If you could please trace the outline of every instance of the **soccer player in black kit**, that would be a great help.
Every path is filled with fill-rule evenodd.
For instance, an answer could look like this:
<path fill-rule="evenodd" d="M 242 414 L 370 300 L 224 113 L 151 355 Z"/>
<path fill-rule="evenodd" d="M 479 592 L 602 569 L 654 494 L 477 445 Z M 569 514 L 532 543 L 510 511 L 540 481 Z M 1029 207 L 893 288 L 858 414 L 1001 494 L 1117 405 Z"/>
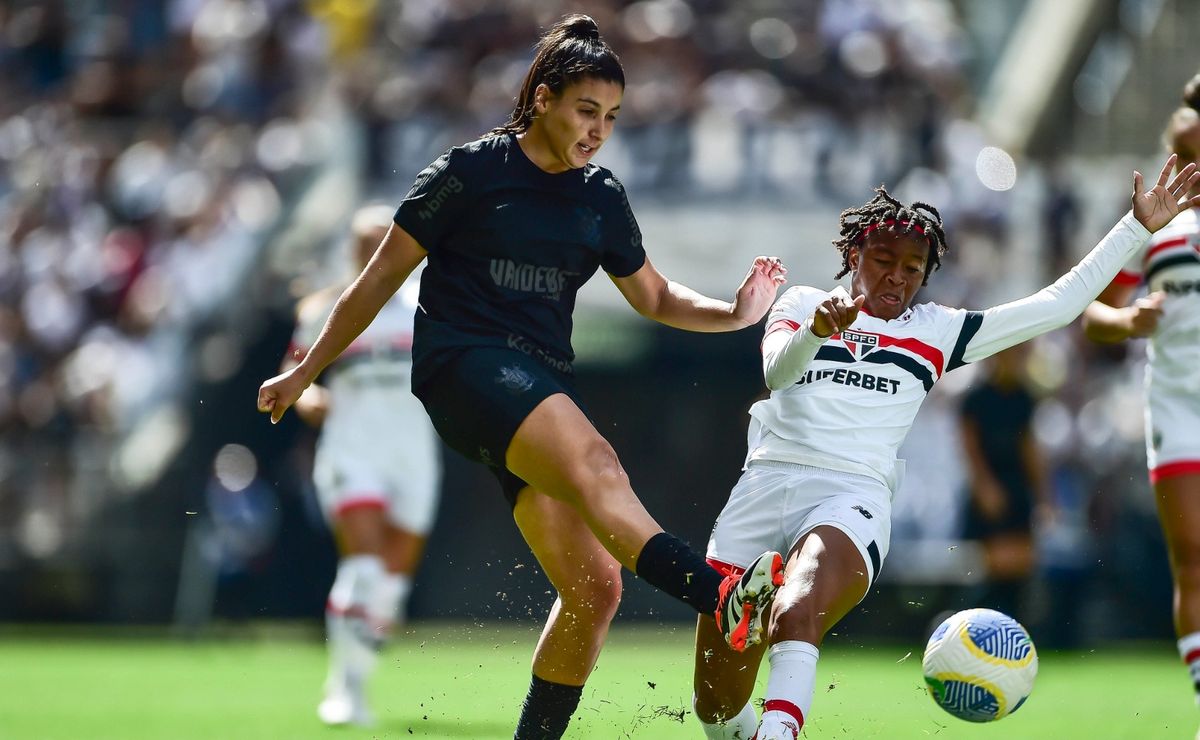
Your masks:
<path fill-rule="evenodd" d="M 730 331 L 756 324 L 770 307 L 787 272 L 777 258 L 757 257 L 731 303 L 710 299 L 662 276 L 645 256 L 639 230 L 620 182 L 607 170 L 589 162 L 612 131 L 625 89 L 622 65 L 588 16 L 566 16 L 542 37 L 509 122 L 476 141 L 451 149 L 418 175 L 370 263 L 339 299 L 316 342 L 296 367 L 263 383 L 257 404 L 275 423 L 317 376 L 352 341 L 422 259 L 429 259 L 422 276 L 413 350 L 413 388 L 443 439 L 459 452 L 490 467 L 499 478 L 519 528 L 558 593 L 534 655 L 531 684 L 515 735 L 518 740 L 562 737 L 595 662 L 620 599 L 622 566 L 704 614 L 714 614 L 731 646 L 739 650 L 761 639 L 762 617 L 782 576 L 780 554 L 765 552 L 740 576 L 723 577 L 682 541 L 664 532 L 639 502 L 612 447 L 590 423 L 574 387 L 570 336 L 576 291 L 602 266 L 635 311 L 662 324 L 693 331 Z"/>

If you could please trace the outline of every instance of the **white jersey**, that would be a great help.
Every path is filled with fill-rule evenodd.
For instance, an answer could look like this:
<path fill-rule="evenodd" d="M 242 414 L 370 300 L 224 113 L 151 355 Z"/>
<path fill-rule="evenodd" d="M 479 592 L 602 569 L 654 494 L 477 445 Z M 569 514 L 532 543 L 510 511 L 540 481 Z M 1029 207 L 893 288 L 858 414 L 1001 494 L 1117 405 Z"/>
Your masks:
<path fill-rule="evenodd" d="M 963 364 L 963 349 L 980 327 L 981 314 L 927 303 L 914 306 L 896 320 L 886 321 L 861 312 L 851 328 L 829 338 L 791 386 L 778 390 L 752 407 L 748 460 L 768 459 L 817 466 L 872 476 L 895 490 L 899 471 L 895 469 L 897 452 L 930 388 L 944 373 Z M 830 294 L 818 289 L 800 286 L 787 290 L 773 308 L 767 321 L 768 331 L 784 327 L 803 332 L 817 305 Z"/>
<path fill-rule="evenodd" d="M 1117 277 L 1117 282 L 1132 285 L 1146 283 L 1150 291 L 1164 292 L 1163 314 L 1148 347 L 1147 388 L 1151 395 L 1192 395 L 1200 393 L 1200 209 L 1193 208 L 1181 213 L 1168 225 L 1154 234 L 1146 246 L 1137 252 Z"/>
<path fill-rule="evenodd" d="M 772 395 L 751 408 L 747 461 L 766 460 L 787 462 L 867 475 L 897 491 L 903 469 L 895 456 L 929 390 L 945 373 L 1066 324 L 1076 318 L 1150 235 L 1129 213 L 1074 269 L 1050 286 L 1026 298 L 979 312 L 949 308 L 931 303 L 915 305 L 895 320 L 883 320 L 861 312 L 851 328 L 822 340 L 809 330 L 814 309 L 829 293 L 803 285 L 787 290 L 770 312 L 764 344 L 764 372 Z M 789 333 L 785 345 L 772 335 L 782 331 Z"/>
<path fill-rule="evenodd" d="M 317 446 L 314 474 L 323 507 L 331 516 L 358 505 L 377 505 L 387 509 L 395 522 L 417 532 L 428 531 L 434 514 L 441 459 L 436 434 L 422 404 L 411 394 L 412 340 L 420 277 L 414 274 L 382 308 L 369 326 L 324 371 L 319 382 L 328 389 L 330 401 Z M 292 348 L 304 353 L 314 343 L 340 293 L 331 291 L 302 303 Z"/>
<path fill-rule="evenodd" d="M 1116 282 L 1131 285 L 1146 284 L 1150 291 L 1164 292 L 1163 313 L 1148 346 L 1145 380 L 1147 396 L 1145 419 L 1147 463 L 1152 483 L 1172 476 L 1200 473 L 1200 209 L 1188 209 L 1153 236 L 1147 245 L 1136 253 L 1117 277 Z"/>

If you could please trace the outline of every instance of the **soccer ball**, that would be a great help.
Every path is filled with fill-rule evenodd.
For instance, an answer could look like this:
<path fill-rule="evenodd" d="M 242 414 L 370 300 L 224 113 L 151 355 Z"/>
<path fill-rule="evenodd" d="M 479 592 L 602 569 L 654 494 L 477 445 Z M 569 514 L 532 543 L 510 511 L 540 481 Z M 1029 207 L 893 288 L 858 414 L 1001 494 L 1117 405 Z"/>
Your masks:
<path fill-rule="evenodd" d="M 1028 632 L 1014 619 L 1000 612 L 988 609 L 970 609 L 953 614 L 935 629 L 926 647 L 922 664 L 925 681 L 930 694 L 941 708 L 958 718 L 974 722 L 986 722 L 1000 719 L 1016 711 L 1031 694 L 1038 667 L 1037 653 Z"/>

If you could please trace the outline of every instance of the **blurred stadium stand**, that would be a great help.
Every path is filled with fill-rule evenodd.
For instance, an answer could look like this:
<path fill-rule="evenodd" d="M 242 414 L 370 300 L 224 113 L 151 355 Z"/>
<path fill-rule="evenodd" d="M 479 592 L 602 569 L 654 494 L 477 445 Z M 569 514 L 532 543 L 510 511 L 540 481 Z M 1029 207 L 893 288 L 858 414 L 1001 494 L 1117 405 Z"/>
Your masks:
<path fill-rule="evenodd" d="M 257 384 L 274 372 L 287 342 L 295 298 L 338 277 L 348 216 L 364 200 L 398 201 L 417 172 L 447 147 L 473 138 L 506 118 L 539 29 L 567 11 L 586 10 L 622 56 L 629 81 L 618 131 L 599 157 L 626 183 L 655 262 L 668 274 L 706 292 L 728 296 L 754 254 L 780 253 L 796 281 L 830 287 L 838 263 L 830 244 L 840 209 L 864 201 L 876 184 L 942 209 L 954 251 L 923 297 L 977 308 L 1031 291 L 1072 263 L 1123 210 L 1129 170 L 1157 159 L 1159 133 L 1183 83 L 1200 65 L 1193 48 L 1200 6 L 1191 0 L 668 0 L 563 2 L 435 0 L 0 0 L 0 569 L 0 621 L 169 622 L 197 630 L 214 618 L 319 617 L 334 556 L 307 482 L 313 436 L 290 418 L 274 429 L 252 407 Z M 1067 516 L 1043 538 L 1041 620 L 1070 624 L 1062 640 L 1169 635 L 1170 584 L 1143 467 L 1136 351 L 1097 350 L 1072 327 L 1037 342 L 1032 372 L 1044 395 L 1036 424 Z M 584 395 L 653 514 L 698 545 L 704 541 L 744 456 L 745 409 L 760 391 L 756 335 L 693 336 L 641 322 L 602 278 L 582 293 L 576 336 Z M 959 535 L 962 476 L 953 404 L 972 376 L 964 369 L 931 397 L 904 452 L 910 464 L 884 584 L 855 629 L 880 631 L 922 624 L 978 571 Z M 541 616 L 550 598 L 531 561 L 487 472 L 448 453 L 444 502 L 423 576 L 450 594 L 431 604 L 417 581 L 414 616 Z M 688 616 L 633 581 L 622 610 L 629 615 Z M 1053 597 L 1077 595 L 1075 611 Z"/>

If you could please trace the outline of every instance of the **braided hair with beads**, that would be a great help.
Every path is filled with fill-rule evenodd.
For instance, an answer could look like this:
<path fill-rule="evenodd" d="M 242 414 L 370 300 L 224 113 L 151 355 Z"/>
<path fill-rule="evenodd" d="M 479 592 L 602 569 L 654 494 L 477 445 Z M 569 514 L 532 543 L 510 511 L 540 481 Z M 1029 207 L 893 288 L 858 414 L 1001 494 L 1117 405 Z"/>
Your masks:
<path fill-rule="evenodd" d="M 852 272 L 850 261 L 850 247 L 861 247 L 867 235 L 877 229 L 887 229 L 895 233 L 908 234 L 915 232 L 929 240 L 930 249 L 922 285 L 927 284 L 929 275 L 940 266 L 940 259 L 947 249 L 940 213 L 935 207 L 920 201 L 906 206 L 891 196 L 883 186 L 875 188 L 876 196 L 866 204 L 844 210 L 839 219 L 840 228 L 839 237 L 831 242 L 842 254 L 842 269 L 834 278 L 840 278 Z"/>

